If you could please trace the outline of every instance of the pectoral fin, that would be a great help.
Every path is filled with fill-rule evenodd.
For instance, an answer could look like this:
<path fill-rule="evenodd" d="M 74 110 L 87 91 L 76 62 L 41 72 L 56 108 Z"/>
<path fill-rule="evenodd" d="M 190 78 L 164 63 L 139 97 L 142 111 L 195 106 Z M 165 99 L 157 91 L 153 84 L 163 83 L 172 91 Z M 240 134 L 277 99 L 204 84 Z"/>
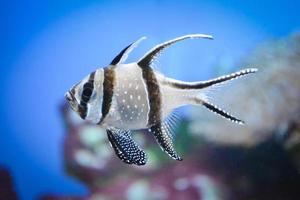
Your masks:
<path fill-rule="evenodd" d="M 133 139 L 131 136 L 131 132 L 127 130 L 123 130 L 112 128 L 111 129 L 107 129 L 107 135 L 110 142 L 117 156 L 124 162 L 128 164 L 143 165 L 145 165 L 147 161 L 147 156 L 145 152 L 141 149 Z"/>

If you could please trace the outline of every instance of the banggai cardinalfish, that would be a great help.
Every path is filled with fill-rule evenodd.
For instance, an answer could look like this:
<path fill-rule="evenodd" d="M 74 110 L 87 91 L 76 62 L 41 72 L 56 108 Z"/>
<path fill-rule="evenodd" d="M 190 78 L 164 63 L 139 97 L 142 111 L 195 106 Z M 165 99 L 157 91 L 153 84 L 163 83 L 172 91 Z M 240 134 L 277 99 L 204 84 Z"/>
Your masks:
<path fill-rule="evenodd" d="M 189 104 L 197 105 L 201 105 L 214 112 L 236 123 L 243 124 L 243 120 L 240 120 L 214 105 L 207 100 L 203 89 L 258 71 L 254 68 L 248 68 L 228 75 L 205 81 L 191 82 L 184 82 L 169 78 L 165 76 L 151 67 L 152 63 L 163 50 L 175 43 L 186 39 L 195 38 L 213 39 L 211 35 L 197 34 L 192 34 L 176 38 L 156 46 L 144 55 L 141 59 L 136 62 L 127 64 L 124 63 L 130 52 L 146 37 L 143 37 L 129 45 L 118 54 L 107 67 L 100 68 L 90 74 L 68 91 L 65 96 L 71 107 L 82 119 L 87 120 L 106 129 L 107 135 L 110 143 L 118 157 L 127 164 L 144 165 L 147 161 L 147 156 L 144 152 L 133 139 L 131 135 L 132 130 L 146 129 L 153 135 L 160 146 L 169 156 L 176 160 L 182 160 L 180 156 L 175 151 L 173 143 L 174 119 L 173 110 L 181 106 Z"/>

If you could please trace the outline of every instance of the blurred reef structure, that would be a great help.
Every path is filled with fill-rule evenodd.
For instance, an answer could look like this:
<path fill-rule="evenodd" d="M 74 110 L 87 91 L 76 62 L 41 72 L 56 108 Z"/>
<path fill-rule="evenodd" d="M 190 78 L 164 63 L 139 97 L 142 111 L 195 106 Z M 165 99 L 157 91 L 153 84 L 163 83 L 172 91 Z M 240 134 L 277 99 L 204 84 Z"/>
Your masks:
<path fill-rule="evenodd" d="M 137 200 L 141 199 L 148 200 L 170 199 L 177 200 L 186 199 L 217 200 L 221 199 L 256 200 L 299 199 L 300 194 L 299 186 L 300 182 L 300 50 L 300 34 L 295 34 L 289 38 L 266 43 L 255 51 L 242 65 L 249 67 L 259 67 L 259 73 L 246 79 L 240 80 L 233 84 L 217 87 L 216 100 L 221 99 L 223 106 L 247 122 L 245 126 L 233 124 L 198 107 L 193 107 L 190 118 L 184 118 L 178 127 L 175 144 L 184 161 L 180 162 L 172 160 L 161 151 L 152 137 L 145 133 L 139 133 L 133 134 L 139 144 L 144 147 L 149 157 L 149 161 L 146 166 L 138 167 L 125 164 L 116 157 L 106 138 L 106 133 L 101 128 L 84 123 L 63 103 L 61 109 L 65 122 L 67 132 L 64 144 L 65 168 L 68 174 L 83 182 L 89 189 L 89 194 L 82 197 L 59 197 L 54 194 L 44 195 L 40 198 L 46 200 L 55 199 L 59 200 L 68 199 L 104 199 L 111 200 L 124 199 Z"/>
<path fill-rule="evenodd" d="M 0 167 L 0 199 L 11 200 L 18 200 L 17 195 L 15 191 L 13 182 L 12 177 L 7 169 Z"/>
<path fill-rule="evenodd" d="M 241 145 L 252 146 L 271 138 L 276 137 L 284 139 L 287 131 L 294 121 L 298 121 L 300 109 L 300 34 L 296 34 L 288 38 L 276 41 L 271 41 L 266 43 L 257 49 L 253 55 L 248 58 L 246 62 L 240 66 L 256 67 L 260 70 L 252 77 L 237 81 L 228 88 L 226 86 L 217 92 L 226 107 L 230 109 L 232 113 L 237 113 L 240 118 L 246 121 L 246 126 L 239 126 L 231 124 L 219 117 L 209 118 L 197 109 L 194 113 L 195 115 L 190 125 L 190 132 L 204 136 L 207 139 L 219 143 L 231 145 Z"/>

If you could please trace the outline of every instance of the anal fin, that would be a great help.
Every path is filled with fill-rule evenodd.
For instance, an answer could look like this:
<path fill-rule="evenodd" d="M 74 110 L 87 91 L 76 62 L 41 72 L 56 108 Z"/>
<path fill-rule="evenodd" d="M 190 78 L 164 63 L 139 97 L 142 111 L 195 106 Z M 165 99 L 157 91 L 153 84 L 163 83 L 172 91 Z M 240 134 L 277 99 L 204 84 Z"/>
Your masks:
<path fill-rule="evenodd" d="M 159 123 L 149 128 L 148 131 L 152 133 L 154 136 L 157 142 L 160 146 L 163 151 L 164 151 L 172 158 L 179 161 L 182 161 L 182 159 L 177 153 L 175 149 L 173 144 L 173 140 L 172 125 L 169 120 L 166 120 L 166 121 Z"/>
<path fill-rule="evenodd" d="M 133 139 L 131 136 L 131 132 L 127 130 L 123 130 L 112 128 L 108 129 L 107 130 L 107 135 L 110 142 L 117 156 L 124 162 L 128 164 L 143 165 L 145 165 L 147 161 L 147 156 L 145 152 L 141 149 Z"/>

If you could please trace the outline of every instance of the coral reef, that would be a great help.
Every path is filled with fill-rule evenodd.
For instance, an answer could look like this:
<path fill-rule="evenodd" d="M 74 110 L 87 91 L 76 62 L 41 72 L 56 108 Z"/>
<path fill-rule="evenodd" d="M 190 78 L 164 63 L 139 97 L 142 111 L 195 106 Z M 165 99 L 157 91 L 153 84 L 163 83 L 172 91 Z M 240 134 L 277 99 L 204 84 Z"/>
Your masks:
<path fill-rule="evenodd" d="M 16 200 L 18 199 L 17 194 L 14 189 L 12 178 L 8 170 L 2 167 L 0 167 L 0 199 L 11 200 Z"/>

